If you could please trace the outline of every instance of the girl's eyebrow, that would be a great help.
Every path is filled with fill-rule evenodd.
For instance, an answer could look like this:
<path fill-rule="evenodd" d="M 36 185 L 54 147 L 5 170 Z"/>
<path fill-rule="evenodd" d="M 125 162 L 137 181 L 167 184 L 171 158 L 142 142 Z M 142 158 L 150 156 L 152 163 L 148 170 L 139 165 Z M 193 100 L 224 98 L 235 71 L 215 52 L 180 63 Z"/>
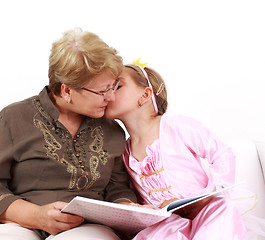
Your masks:
<path fill-rule="evenodd" d="M 121 81 L 124 81 L 126 79 L 123 77 L 118 77 L 117 79 Z"/>

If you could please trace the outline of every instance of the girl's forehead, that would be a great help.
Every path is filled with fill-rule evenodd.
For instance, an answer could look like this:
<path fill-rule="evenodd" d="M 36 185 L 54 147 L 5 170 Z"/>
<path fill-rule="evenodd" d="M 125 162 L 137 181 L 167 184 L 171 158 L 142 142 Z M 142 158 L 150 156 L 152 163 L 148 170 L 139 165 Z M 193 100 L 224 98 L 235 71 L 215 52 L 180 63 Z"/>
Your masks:
<path fill-rule="evenodd" d="M 127 82 L 131 80 L 132 79 L 130 75 L 126 72 L 122 72 L 119 76 L 118 78 L 120 81 L 121 82 Z"/>
<path fill-rule="evenodd" d="M 133 73 L 130 71 L 134 71 L 134 70 L 127 67 L 125 67 L 122 71 L 120 75 L 122 77 L 131 77 L 131 73 Z"/>

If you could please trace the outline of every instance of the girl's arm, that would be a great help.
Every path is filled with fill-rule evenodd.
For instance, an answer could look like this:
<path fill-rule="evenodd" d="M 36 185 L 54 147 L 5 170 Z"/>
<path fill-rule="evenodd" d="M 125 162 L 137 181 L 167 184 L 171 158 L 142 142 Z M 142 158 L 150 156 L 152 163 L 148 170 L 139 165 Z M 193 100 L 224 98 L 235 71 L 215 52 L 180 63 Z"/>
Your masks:
<path fill-rule="evenodd" d="M 217 187 L 226 186 L 233 184 L 235 180 L 235 157 L 231 149 L 222 142 L 218 137 L 202 124 L 194 119 L 182 117 L 181 121 L 179 123 L 179 134 L 181 134 L 185 144 L 196 157 L 202 158 L 208 161 L 209 167 L 209 178 L 208 187 L 215 186 Z"/>

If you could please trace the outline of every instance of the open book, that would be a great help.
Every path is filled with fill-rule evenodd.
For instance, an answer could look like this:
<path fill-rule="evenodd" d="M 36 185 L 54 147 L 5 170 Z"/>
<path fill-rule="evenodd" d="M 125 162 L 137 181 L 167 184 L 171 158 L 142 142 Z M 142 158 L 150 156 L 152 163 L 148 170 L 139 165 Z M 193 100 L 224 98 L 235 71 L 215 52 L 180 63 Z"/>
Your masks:
<path fill-rule="evenodd" d="M 199 206 L 202 204 L 205 204 L 214 197 L 221 194 L 225 191 L 233 187 L 233 186 L 227 187 L 209 194 L 178 200 L 161 209 L 152 209 L 134 206 L 120 204 L 97 200 L 87 198 L 83 197 L 76 197 L 65 207 L 60 211 L 77 215 L 84 217 L 88 222 L 97 223 L 109 226 L 113 228 L 121 231 L 128 234 L 135 233 L 145 228 L 161 221 L 169 217 L 173 212 L 178 213 L 179 210 L 183 210 L 185 208 L 191 208 Z"/>

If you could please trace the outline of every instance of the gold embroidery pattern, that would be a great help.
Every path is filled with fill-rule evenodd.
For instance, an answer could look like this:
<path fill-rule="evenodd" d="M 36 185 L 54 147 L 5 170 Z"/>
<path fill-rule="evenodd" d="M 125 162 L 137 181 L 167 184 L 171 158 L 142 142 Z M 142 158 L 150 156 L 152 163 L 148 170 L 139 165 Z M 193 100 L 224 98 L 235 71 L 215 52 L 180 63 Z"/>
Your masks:
<path fill-rule="evenodd" d="M 89 147 L 91 151 L 99 154 L 99 158 L 104 166 L 107 163 L 108 159 L 108 153 L 107 151 L 102 149 L 103 145 L 103 130 L 101 126 L 99 126 L 92 130 L 91 137 L 94 138 L 93 142 L 91 143 Z"/>
<path fill-rule="evenodd" d="M 55 154 L 56 150 L 62 149 L 61 148 L 61 146 L 52 135 L 44 123 L 39 120 L 35 119 L 33 121 L 35 126 L 41 130 L 43 134 L 45 142 L 48 144 L 44 146 L 48 153 L 49 153 L 54 159 L 55 155 L 57 160 L 59 158 L 57 154 Z"/>
<path fill-rule="evenodd" d="M 47 113 L 42 107 L 40 103 L 39 99 L 33 99 L 33 103 L 34 105 L 43 117 L 47 119 L 49 118 L 49 115 Z"/>
<path fill-rule="evenodd" d="M 103 132 L 102 127 L 99 126 L 94 129 L 93 130 L 91 134 L 91 137 L 94 138 L 94 139 L 90 145 L 89 147 L 91 151 L 99 153 L 101 150 L 102 152 L 103 142 Z"/>
<path fill-rule="evenodd" d="M 67 172 L 71 174 L 70 182 L 69 185 L 69 189 L 73 189 L 74 188 L 77 176 L 77 168 L 70 164 L 64 159 L 62 159 L 63 162 L 67 164 Z"/>
<path fill-rule="evenodd" d="M 158 173 L 164 170 L 164 168 L 162 168 L 154 172 L 147 175 L 140 175 L 140 179 L 144 177 L 149 177 Z"/>
<path fill-rule="evenodd" d="M 87 159 L 87 154 L 84 146 L 87 144 L 87 134 L 85 130 L 83 130 L 77 134 L 75 139 L 73 141 L 70 133 L 66 132 L 61 129 L 56 127 L 53 120 L 43 108 L 40 103 L 39 99 L 35 99 L 34 104 L 40 113 L 43 118 L 45 123 L 35 118 L 33 119 L 34 125 L 42 131 L 44 138 L 46 144 L 44 146 L 47 156 L 67 166 L 67 172 L 71 174 L 70 181 L 68 188 L 71 189 L 77 188 L 78 190 L 82 190 L 90 188 L 96 181 L 101 175 L 97 169 L 99 165 L 99 160 L 104 166 L 108 161 L 108 157 L 109 155 L 107 151 L 103 149 L 103 130 L 101 126 L 94 126 L 92 121 L 92 126 L 88 127 L 88 130 L 91 130 L 91 137 L 94 139 L 90 145 L 88 151 L 91 156 L 88 164 Z M 56 151 L 62 149 L 62 145 L 57 141 L 50 131 L 48 127 L 57 134 L 62 139 L 62 143 L 66 145 L 66 150 L 64 150 L 64 153 L 69 159 L 72 163 L 68 162 L 64 157 L 60 158 Z M 92 176 L 92 178 L 89 183 L 89 176 Z M 90 168 L 90 173 L 86 170 Z M 78 175 L 80 176 L 78 179 Z"/>
<path fill-rule="evenodd" d="M 44 146 L 47 152 L 46 151 L 47 156 L 52 158 L 66 165 L 67 165 L 67 172 L 71 174 L 70 184 L 69 185 L 69 189 L 72 189 L 74 186 L 75 181 L 77 173 L 76 167 L 75 167 L 67 162 L 64 158 L 60 159 L 59 155 L 55 152 L 60 149 L 61 149 L 61 146 L 52 135 L 44 123 L 39 120 L 35 119 L 33 121 L 35 126 L 41 130 L 43 134 L 46 144 Z"/>
<path fill-rule="evenodd" d="M 93 129 L 91 133 L 91 137 L 94 139 L 90 145 L 89 148 L 91 151 L 91 156 L 89 161 L 90 165 L 90 171 L 92 175 L 92 180 L 86 187 L 86 189 L 90 187 L 94 182 L 101 177 L 99 170 L 98 172 L 97 169 L 99 164 L 99 160 L 105 165 L 107 162 L 108 152 L 102 149 L 103 147 L 103 130 L 101 126 L 98 126 Z M 99 157 L 92 155 L 93 152 L 98 154 L 100 156 Z M 91 129 L 93 128 L 91 127 L 90 127 Z"/>
<path fill-rule="evenodd" d="M 0 201 L 1 201 L 5 198 L 12 195 L 13 194 L 4 194 L 0 196 Z"/>
<path fill-rule="evenodd" d="M 149 196 L 154 192 L 164 191 L 168 191 L 172 188 L 171 187 L 170 185 L 169 187 L 164 189 L 160 188 L 161 189 L 155 189 L 148 192 Z"/>

